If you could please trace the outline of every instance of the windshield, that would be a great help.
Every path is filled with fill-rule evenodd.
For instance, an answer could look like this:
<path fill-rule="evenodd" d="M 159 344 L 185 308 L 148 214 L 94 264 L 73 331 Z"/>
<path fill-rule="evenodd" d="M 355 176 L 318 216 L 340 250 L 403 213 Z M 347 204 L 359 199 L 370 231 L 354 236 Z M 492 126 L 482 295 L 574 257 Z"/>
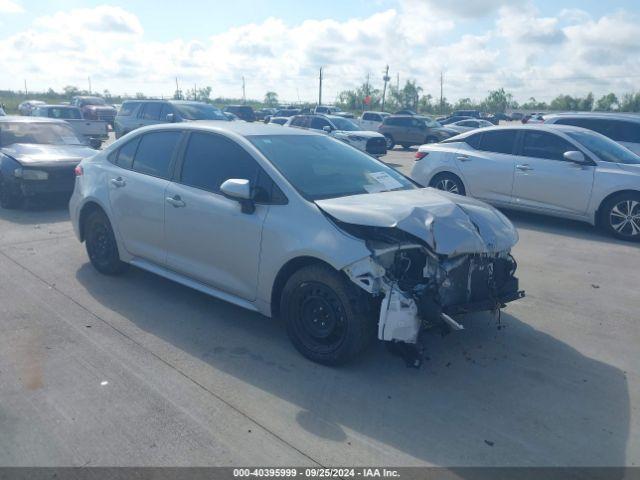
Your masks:
<path fill-rule="evenodd" d="M 227 120 L 227 117 L 222 112 L 222 111 L 212 105 L 192 103 L 194 104 L 173 104 L 174 108 L 178 111 L 182 118 L 189 120 Z"/>
<path fill-rule="evenodd" d="M 73 145 L 79 145 L 84 144 L 78 138 L 72 128 L 68 125 L 53 123 L 21 122 L 2 122 L 0 125 L 0 147 L 5 147 L 15 143 L 32 144 Z"/>
<path fill-rule="evenodd" d="M 640 157 L 614 141 L 602 135 L 592 132 L 566 132 L 569 136 L 580 143 L 596 155 L 603 161 L 615 163 L 632 164 L 640 164 Z"/>
<path fill-rule="evenodd" d="M 398 172 L 364 153 L 328 136 L 304 135 L 275 135 L 273 136 L 251 136 L 247 137 L 255 147 L 259 149 L 296 189 L 306 198 L 311 201 L 323 199 L 394 190 L 405 190 L 418 188 Z"/>
<path fill-rule="evenodd" d="M 84 99 L 80 102 L 83 106 L 88 105 L 106 105 L 106 104 L 105 100 L 99 97 L 93 97 L 91 98 Z"/>
<path fill-rule="evenodd" d="M 331 118 L 331 122 L 336 126 L 337 130 L 344 131 L 358 131 L 362 129 L 349 119 L 339 118 Z"/>

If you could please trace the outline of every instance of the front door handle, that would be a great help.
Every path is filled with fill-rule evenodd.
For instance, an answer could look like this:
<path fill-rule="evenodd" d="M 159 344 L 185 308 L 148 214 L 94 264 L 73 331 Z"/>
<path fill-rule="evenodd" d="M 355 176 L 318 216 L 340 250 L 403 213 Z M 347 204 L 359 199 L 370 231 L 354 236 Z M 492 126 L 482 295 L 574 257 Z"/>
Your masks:
<path fill-rule="evenodd" d="M 464 162 L 470 161 L 472 159 L 469 156 L 465 155 L 461 155 L 457 157 L 458 160 Z"/>
<path fill-rule="evenodd" d="M 186 206 L 186 204 L 181 198 L 179 195 L 175 195 L 172 197 L 166 197 L 166 201 L 174 207 L 177 208 L 181 208 Z"/>
<path fill-rule="evenodd" d="M 116 188 L 120 188 L 126 186 L 126 181 L 121 177 L 117 177 L 119 178 L 111 179 L 111 184 L 115 186 Z"/>
<path fill-rule="evenodd" d="M 529 171 L 534 170 L 532 167 L 527 164 L 524 164 L 520 165 L 516 165 L 516 168 L 521 171 Z"/>

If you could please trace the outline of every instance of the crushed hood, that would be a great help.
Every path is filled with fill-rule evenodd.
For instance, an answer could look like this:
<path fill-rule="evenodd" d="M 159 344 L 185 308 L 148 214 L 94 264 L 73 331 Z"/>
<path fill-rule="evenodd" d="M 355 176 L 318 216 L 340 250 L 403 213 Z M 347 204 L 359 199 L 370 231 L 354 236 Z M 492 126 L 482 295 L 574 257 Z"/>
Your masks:
<path fill-rule="evenodd" d="M 78 163 L 85 158 L 95 155 L 97 151 L 86 146 L 82 145 L 55 145 L 33 144 L 13 144 L 0 149 L 1 152 L 13 158 L 23 165 L 46 165 L 66 163 Z"/>
<path fill-rule="evenodd" d="M 327 214 L 344 223 L 375 227 L 397 228 L 423 240 L 437 254 L 449 256 L 477 253 L 495 253 L 510 250 L 518 241 L 517 231 L 510 221 L 496 209 L 482 202 L 470 198 L 447 193 L 431 188 L 365 194 L 315 201 L 316 205 Z"/>

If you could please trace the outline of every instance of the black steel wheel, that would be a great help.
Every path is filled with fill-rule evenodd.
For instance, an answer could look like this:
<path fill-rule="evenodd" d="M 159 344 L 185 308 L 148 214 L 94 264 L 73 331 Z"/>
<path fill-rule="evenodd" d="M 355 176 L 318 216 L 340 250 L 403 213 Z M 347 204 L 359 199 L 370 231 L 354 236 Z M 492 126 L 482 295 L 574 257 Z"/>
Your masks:
<path fill-rule="evenodd" d="M 287 326 L 287 331 L 292 342 L 301 354 L 313 361 L 328 365 L 338 365 L 350 361 L 363 351 L 372 339 L 375 332 L 375 321 L 370 315 L 369 302 L 367 297 L 338 273 L 325 265 L 312 265 L 301 269 L 291 276 L 284 287 L 281 298 L 281 311 Z"/>
<path fill-rule="evenodd" d="M 93 266 L 101 273 L 108 275 L 116 275 L 125 271 L 128 265 L 120 260 L 119 252 L 114 234 L 110 223 L 106 215 L 100 210 L 96 210 L 89 214 L 84 223 L 83 229 L 85 236 L 86 249 L 90 260 Z"/>

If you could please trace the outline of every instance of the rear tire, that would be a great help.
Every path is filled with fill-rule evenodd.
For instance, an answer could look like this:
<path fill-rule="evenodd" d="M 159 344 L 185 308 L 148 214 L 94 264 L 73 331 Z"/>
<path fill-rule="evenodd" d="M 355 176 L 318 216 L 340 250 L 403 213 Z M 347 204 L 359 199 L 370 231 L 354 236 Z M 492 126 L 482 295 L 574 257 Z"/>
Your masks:
<path fill-rule="evenodd" d="M 466 193 L 464 185 L 460 179 L 455 174 L 444 172 L 436 175 L 430 180 L 429 186 L 440 190 L 449 192 L 464 196 Z"/>
<path fill-rule="evenodd" d="M 640 242 L 640 193 L 627 192 L 616 195 L 604 202 L 600 208 L 599 223 L 602 228 L 615 237 L 627 241 Z"/>
<path fill-rule="evenodd" d="M 385 137 L 387 146 L 387 150 L 392 150 L 395 146 L 396 145 L 394 140 L 392 136 L 390 134 L 386 134 L 384 135 Z"/>
<path fill-rule="evenodd" d="M 287 327 L 287 332 L 296 349 L 305 357 L 320 364 L 335 366 L 349 362 L 359 355 L 370 344 L 374 337 L 376 324 L 371 313 L 370 299 L 354 285 L 350 284 L 340 273 L 325 265 L 312 265 L 302 268 L 293 274 L 286 283 L 281 296 L 281 312 Z"/>
<path fill-rule="evenodd" d="M 9 187 L 0 176 L 0 207 L 7 209 L 16 209 L 22 206 L 24 202 L 24 196 L 19 192 L 12 192 Z"/>
<path fill-rule="evenodd" d="M 96 270 L 105 275 L 117 275 L 123 273 L 128 268 L 128 264 L 121 262 L 116 240 L 110 223 L 105 213 L 100 210 L 96 210 L 89 214 L 83 224 L 83 228 L 87 253 L 92 264 Z"/>

